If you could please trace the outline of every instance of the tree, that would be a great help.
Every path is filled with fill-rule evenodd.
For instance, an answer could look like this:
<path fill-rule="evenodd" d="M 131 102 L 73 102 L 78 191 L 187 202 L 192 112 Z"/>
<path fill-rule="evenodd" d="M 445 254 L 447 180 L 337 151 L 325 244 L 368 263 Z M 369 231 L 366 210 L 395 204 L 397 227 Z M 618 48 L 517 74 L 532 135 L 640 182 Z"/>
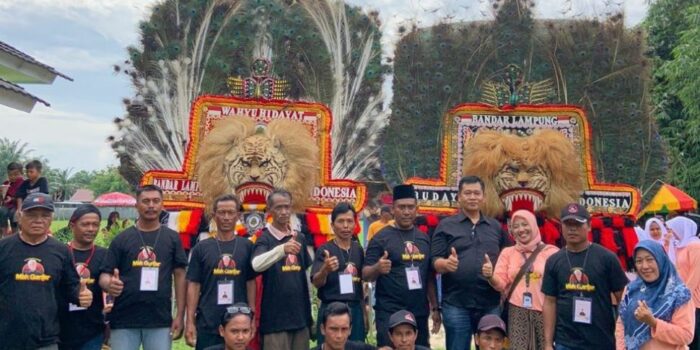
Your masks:
<path fill-rule="evenodd" d="M 644 24 L 649 32 L 650 55 L 653 59 L 654 88 L 652 92 L 656 110 L 656 118 L 659 124 L 661 133 L 670 146 L 671 160 L 671 172 L 666 180 L 682 188 L 694 198 L 700 197 L 700 179 L 697 175 L 700 171 L 700 106 L 697 102 L 700 98 L 700 78 L 696 73 L 700 68 L 700 7 L 695 0 L 658 0 L 651 5 L 648 16 Z"/>
<path fill-rule="evenodd" d="M 6 169 L 8 164 L 12 162 L 19 162 L 24 165 L 29 159 L 34 150 L 29 148 L 29 146 L 26 142 L 22 142 L 18 140 L 10 140 L 6 138 L 0 138 L 0 178 L 3 182 L 7 177 L 7 173 Z"/>
<path fill-rule="evenodd" d="M 106 169 L 95 172 L 93 177 L 88 186 L 94 193 L 95 197 L 105 193 L 113 192 L 132 193 L 134 192 L 132 188 L 119 173 L 118 169 L 115 167 L 111 167 Z"/>
<path fill-rule="evenodd" d="M 50 191 L 53 195 L 54 200 L 59 201 L 64 201 L 69 199 L 77 188 L 75 181 L 71 175 L 72 169 L 53 169 L 46 167 L 48 168 L 44 171 L 44 175 L 49 181 Z"/>

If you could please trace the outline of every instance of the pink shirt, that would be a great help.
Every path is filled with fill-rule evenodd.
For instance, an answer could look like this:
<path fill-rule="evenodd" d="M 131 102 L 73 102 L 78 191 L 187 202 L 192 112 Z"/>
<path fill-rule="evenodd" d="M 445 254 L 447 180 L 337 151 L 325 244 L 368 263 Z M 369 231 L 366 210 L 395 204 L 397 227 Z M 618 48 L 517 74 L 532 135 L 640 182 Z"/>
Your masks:
<path fill-rule="evenodd" d="M 676 253 L 676 268 L 680 276 L 692 294 L 692 299 L 696 308 L 700 308 L 700 269 L 697 268 L 700 266 L 700 242 L 694 242 L 683 248 L 677 248 Z"/>
<path fill-rule="evenodd" d="M 642 350 L 684 350 L 688 349 L 687 343 L 692 342 L 695 328 L 695 308 L 694 303 L 688 302 L 676 310 L 673 314 L 670 322 L 657 319 L 656 329 L 652 329 L 652 338 L 640 348 Z M 624 327 L 620 318 L 618 317 L 616 328 L 616 346 L 617 350 L 625 350 L 624 337 Z"/>
<path fill-rule="evenodd" d="M 544 273 L 545 263 L 548 258 L 559 250 L 556 246 L 546 245 L 544 249 L 539 253 L 532 265 L 532 272 L 530 275 L 529 288 L 526 287 L 526 275 L 523 276 L 515 288 L 509 301 L 512 304 L 519 307 L 523 307 L 523 293 L 528 292 L 532 294 L 532 309 L 541 312 L 543 307 L 544 295 L 541 291 L 542 279 Z M 507 247 L 501 251 L 494 269 L 494 274 L 491 283 L 494 288 L 502 293 L 507 293 L 510 286 L 526 259 L 515 247 Z"/>

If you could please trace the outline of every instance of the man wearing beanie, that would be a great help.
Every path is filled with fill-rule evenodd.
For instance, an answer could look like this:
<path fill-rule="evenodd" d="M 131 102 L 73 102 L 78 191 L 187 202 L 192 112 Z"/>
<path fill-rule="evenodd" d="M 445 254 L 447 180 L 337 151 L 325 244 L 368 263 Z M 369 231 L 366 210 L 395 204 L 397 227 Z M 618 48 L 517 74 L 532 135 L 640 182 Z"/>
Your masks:
<path fill-rule="evenodd" d="M 59 349 L 63 350 L 82 349 L 100 349 L 104 340 L 105 321 L 103 311 L 104 305 L 102 295 L 102 290 L 99 285 L 100 267 L 107 254 L 107 249 L 96 246 L 94 242 L 100 228 L 101 216 L 99 209 L 91 204 L 83 204 L 74 211 L 69 221 L 69 227 L 72 233 L 72 239 L 68 244 L 71 262 L 79 276 L 86 284 L 95 297 L 92 305 L 88 308 L 80 307 L 65 300 L 60 306 L 59 317 L 61 328 Z"/>
<path fill-rule="evenodd" d="M 21 206 L 23 214 L 19 221 L 20 233 L 0 240 L 0 316 L 0 350 L 56 350 L 59 337 L 59 326 L 57 314 L 59 305 L 58 300 L 61 295 L 66 296 L 69 302 L 88 308 L 92 303 L 93 295 L 80 280 L 71 262 L 70 254 L 67 247 L 56 239 L 48 236 L 48 230 L 52 221 L 54 208 L 53 201 L 49 195 L 42 193 L 32 193 L 26 197 Z"/>
<path fill-rule="evenodd" d="M 417 215 L 417 199 L 412 185 L 402 185 L 394 187 L 392 209 L 395 221 L 394 226 L 388 226 L 379 231 L 368 245 L 362 277 L 367 281 L 376 281 L 376 307 L 377 346 L 390 346 L 391 342 L 388 335 L 390 315 L 400 310 L 407 310 L 415 315 L 418 335 L 417 344 L 429 347 L 428 319 L 432 305 L 434 309 L 434 324 L 438 329 L 440 321 L 436 303 L 435 282 L 430 265 L 430 238 L 415 227 L 414 223 Z"/>

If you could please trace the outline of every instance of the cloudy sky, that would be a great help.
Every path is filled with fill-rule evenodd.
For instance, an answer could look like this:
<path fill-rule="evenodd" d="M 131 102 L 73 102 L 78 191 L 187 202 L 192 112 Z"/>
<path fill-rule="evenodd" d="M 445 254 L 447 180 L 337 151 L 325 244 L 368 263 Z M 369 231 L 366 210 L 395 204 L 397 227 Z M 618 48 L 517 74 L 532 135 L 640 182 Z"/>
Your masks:
<path fill-rule="evenodd" d="M 111 120 L 123 114 L 121 99 L 131 95 L 129 83 L 124 77 L 113 73 L 112 66 L 126 59 L 126 47 L 138 41 L 137 26 L 139 21 L 145 19 L 156 0 L 0 0 L 0 39 L 73 78 L 73 83 L 59 77 L 53 85 L 24 85 L 25 89 L 51 103 L 51 108 L 38 104 L 30 114 L 0 106 L 0 137 L 26 142 L 37 154 L 48 158 L 52 167 L 93 170 L 117 163 L 105 139 L 114 132 Z M 453 21 L 491 19 L 490 0 L 348 0 L 352 4 L 379 11 L 383 23 L 385 51 L 390 55 L 399 25 L 411 20 L 423 26 L 445 18 Z M 614 11 L 625 10 L 627 26 L 637 25 L 644 17 L 647 9 L 646 0 L 546 0 L 536 7 L 536 15 L 541 18 L 603 16 Z"/>

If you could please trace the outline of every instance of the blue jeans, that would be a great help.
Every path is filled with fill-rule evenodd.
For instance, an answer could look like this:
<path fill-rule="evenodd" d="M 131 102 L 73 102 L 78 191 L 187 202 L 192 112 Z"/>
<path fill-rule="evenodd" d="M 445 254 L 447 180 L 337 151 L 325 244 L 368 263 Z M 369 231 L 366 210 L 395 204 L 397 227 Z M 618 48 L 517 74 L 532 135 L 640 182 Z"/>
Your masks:
<path fill-rule="evenodd" d="M 446 350 L 471 350 L 471 341 L 472 335 L 476 333 L 479 321 L 485 314 L 500 314 L 500 309 L 498 306 L 491 310 L 473 309 L 466 309 L 445 303 L 442 304 L 442 319 L 446 334 Z"/>
<path fill-rule="evenodd" d="M 101 350 L 104 340 L 104 332 L 97 335 L 81 344 L 76 345 L 72 345 L 60 344 L 58 348 L 60 350 Z"/>
<path fill-rule="evenodd" d="M 80 350 L 98 350 L 102 349 L 102 347 L 104 340 L 104 333 L 103 335 L 102 333 L 97 336 L 96 336 L 81 345 Z"/>
<path fill-rule="evenodd" d="M 111 348 L 114 350 L 139 350 L 141 345 L 143 345 L 143 350 L 171 350 L 171 342 L 170 328 L 166 327 L 164 328 L 116 329 L 111 329 Z"/>
<path fill-rule="evenodd" d="M 563 345 L 555 345 L 554 348 L 556 350 L 574 350 L 571 348 L 567 347 Z"/>

